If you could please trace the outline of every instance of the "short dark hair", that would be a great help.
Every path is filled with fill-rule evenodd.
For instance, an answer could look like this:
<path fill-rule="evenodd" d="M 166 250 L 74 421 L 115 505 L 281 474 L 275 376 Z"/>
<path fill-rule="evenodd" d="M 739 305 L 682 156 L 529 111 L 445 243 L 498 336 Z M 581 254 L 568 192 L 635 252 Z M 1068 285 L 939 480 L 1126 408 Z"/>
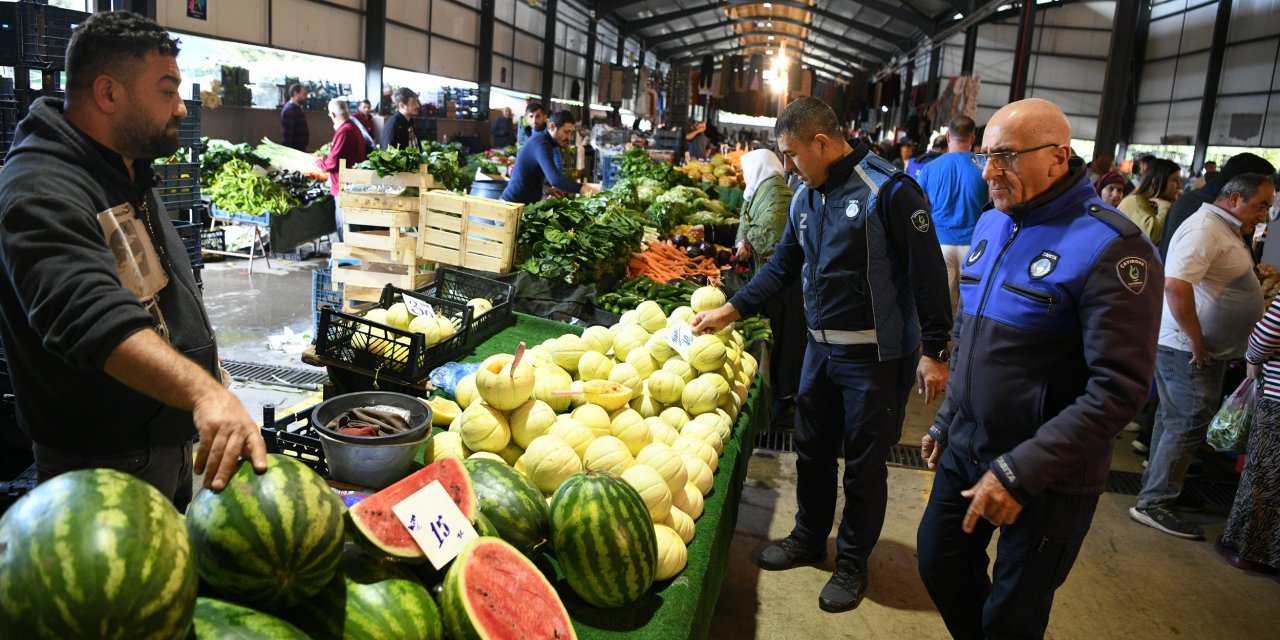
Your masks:
<path fill-rule="evenodd" d="M 1157 196 L 1163 191 L 1168 180 L 1171 176 L 1181 171 L 1180 166 L 1169 160 L 1152 157 L 1148 162 L 1148 171 L 1142 175 L 1137 188 L 1133 194 L 1153 198 Z"/>
<path fill-rule="evenodd" d="M 170 37 L 167 31 L 150 18 L 128 11 L 93 13 L 75 28 L 69 42 L 66 57 L 68 86 L 73 92 L 89 90 L 99 75 L 113 74 L 124 80 L 132 80 L 137 71 L 137 65 L 151 52 L 174 58 L 179 54 L 179 41 Z"/>
<path fill-rule="evenodd" d="M 362 105 L 367 104 L 371 106 L 371 103 L 369 99 L 363 99 L 357 103 Z"/>
<path fill-rule="evenodd" d="M 1268 177 L 1258 173 L 1242 173 L 1231 178 L 1224 184 L 1215 201 L 1219 202 L 1228 200 L 1233 193 L 1238 193 L 1244 201 L 1252 199 L 1262 185 L 1271 181 Z"/>
<path fill-rule="evenodd" d="M 817 134 L 824 134 L 834 139 L 842 139 L 839 120 L 834 111 L 824 102 L 814 97 L 804 96 L 789 103 L 777 119 L 775 129 L 775 136 L 789 135 L 804 141 L 812 140 Z"/>
<path fill-rule="evenodd" d="M 1217 165 L 1216 161 L 1209 160 L 1202 163 L 1206 166 L 1213 165 L 1215 168 Z"/>
<path fill-rule="evenodd" d="M 396 105 L 407 105 L 411 99 L 417 98 L 418 94 L 411 89 L 404 87 L 400 87 L 394 92 L 393 99 Z"/>
<path fill-rule="evenodd" d="M 1149 164 L 1154 161 L 1158 158 L 1153 154 L 1145 154 L 1139 158 L 1139 163 L 1145 163 Z"/>
<path fill-rule="evenodd" d="M 554 125 L 557 129 L 567 124 L 576 124 L 576 120 L 573 114 L 567 110 L 560 110 L 550 114 L 548 118 L 548 123 Z"/>
<path fill-rule="evenodd" d="M 1271 175 L 1276 173 L 1275 167 L 1267 160 L 1253 153 L 1245 152 L 1231 157 L 1224 164 L 1220 172 L 1220 177 L 1225 181 L 1229 180 L 1238 175 L 1245 173 L 1254 173 L 1264 175 Z"/>
<path fill-rule="evenodd" d="M 547 113 L 547 111 L 543 104 L 539 102 L 532 102 L 527 105 L 525 112 L 527 114 L 532 114 L 538 112 Z"/>
<path fill-rule="evenodd" d="M 948 134 L 955 137 L 960 140 L 967 140 L 975 138 L 977 127 L 975 121 L 967 116 L 958 116 L 949 123 L 948 128 Z"/>
<path fill-rule="evenodd" d="M 300 93 L 306 89 L 302 84 L 298 83 L 290 84 L 289 91 L 289 97 L 292 98 Z"/>

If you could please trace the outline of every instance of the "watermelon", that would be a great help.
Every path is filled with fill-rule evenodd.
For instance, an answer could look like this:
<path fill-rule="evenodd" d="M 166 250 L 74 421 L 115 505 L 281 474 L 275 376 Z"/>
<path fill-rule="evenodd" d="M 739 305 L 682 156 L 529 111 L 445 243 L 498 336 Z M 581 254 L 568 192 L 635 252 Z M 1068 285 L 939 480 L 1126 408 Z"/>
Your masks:
<path fill-rule="evenodd" d="M 646 504 L 637 491 L 622 478 L 605 471 L 589 471 L 571 476 L 559 487 L 552 499 L 550 513 L 553 547 L 569 586 L 586 602 L 599 608 L 618 608 L 634 602 L 649 589 L 656 575 L 658 558 L 656 536 Z"/>
<path fill-rule="evenodd" d="M 225 598 L 268 609 L 291 606 L 318 592 L 332 580 L 342 555 L 343 535 L 342 504 L 319 475 L 297 460 L 279 455 L 268 455 L 268 470 L 260 475 L 243 459 L 225 488 L 220 493 L 205 489 L 195 496 L 187 511 L 187 525 L 195 550 L 199 576 Z"/>
<path fill-rule="evenodd" d="M 42 484 L 12 506 L 0 520 L 0 638 L 88 638 L 93 637 L 184 638 L 190 629 L 197 590 L 196 568 L 189 541 L 175 506 L 151 485 L 128 474 L 106 469 L 89 469 L 62 474 Z"/>
<path fill-rule="evenodd" d="M 527 638 L 574 639 L 576 635 L 571 621 L 556 591 L 531 561 L 507 542 L 495 537 L 480 537 L 467 544 L 451 565 L 445 577 L 440 594 L 441 610 L 445 629 L 454 640 L 522 640 Z"/>
<path fill-rule="evenodd" d="M 355 545 L 348 545 L 340 566 L 339 573 L 332 582 L 309 600 L 282 613 L 284 617 L 315 638 L 343 638 L 347 640 L 439 640 L 443 633 L 438 609 L 428 589 L 405 568 L 361 552 Z"/>
<path fill-rule="evenodd" d="M 527 556 L 532 556 L 534 552 L 549 536 L 549 526 L 546 503 L 537 487 L 526 477 L 503 463 L 484 459 L 468 459 L 464 464 L 474 485 L 481 515 L 492 525 L 497 535 L 511 544 Z"/>
<path fill-rule="evenodd" d="M 477 511 L 476 494 L 466 470 L 460 461 L 452 458 L 446 458 L 434 462 L 360 502 L 349 510 L 348 515 L 362 537 L 382 552 L 394 558 L 411 559 L 422 559 L 426 556 L 413 539 L 407 529 L 392 510 L 394 506 L 434 481 L 439 480 L 446 491 L 470 521 L 475 521 Z"/>
<path fill-rule="evenodd" d="M 194 636 L 196 640 L 308 640 L 309 636 L 293 625 L 272 615 L 246 607 L 211 598 L 200 597 L 195 603 Z"/>

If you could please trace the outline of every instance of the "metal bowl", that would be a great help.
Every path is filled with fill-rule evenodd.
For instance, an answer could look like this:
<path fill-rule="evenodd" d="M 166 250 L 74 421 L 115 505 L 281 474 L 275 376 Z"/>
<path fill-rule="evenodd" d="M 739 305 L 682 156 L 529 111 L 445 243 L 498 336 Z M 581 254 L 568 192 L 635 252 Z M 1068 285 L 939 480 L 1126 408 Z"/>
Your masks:
<path fill-rule="evenodd" d="M 393 392 L 365 391 L 351 393 L 335 397 L 325 401 L 315 407 L 312 414 L 312 424 L 316 427 L 315 431 L 336 441 L 360 445 L 394 444 L 404 442 L 419 442 L 424 439 L 424 434 L 429 434 L 432 418 L 432 410 L 427 404 L 415 397 Z M 367 437 L 346 435 L 329 430 L 326 425 L 343 413 L 352 409 L 384 405 L 407 410 L 409 414 L 409 429 L 401 433 Z"/>
<path fill-rule="evenodd" d="M 420 432 L 417 440 L 408 442 L 373 444 L 359 444 L 337 440 L 328 429 L 317 429 L 328 466 L 330 478 L 336 481 L 373 489 L 381 489 L 407 476 L 413 465 L 415 453 L 430 435 L 430 429 Z"/>

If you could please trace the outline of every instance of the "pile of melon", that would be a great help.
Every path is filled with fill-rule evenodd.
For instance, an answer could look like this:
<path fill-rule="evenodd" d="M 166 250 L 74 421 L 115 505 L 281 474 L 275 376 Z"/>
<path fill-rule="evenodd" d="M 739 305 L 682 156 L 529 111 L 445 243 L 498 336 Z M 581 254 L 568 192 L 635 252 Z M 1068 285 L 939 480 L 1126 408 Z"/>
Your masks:
<path fill-rule="evenodd" d="M 386 308 L 374 308 L 364 313 L 362 317 L 368 322 L 412 333 L 421 334 L 424 338 L 424 346 L 429 347 L 447 339 L 461 330 L 463 319 L 461 313 L 429 315 L 414 315 L 404 302 L 397 302 Z M 368 329 L 367 333 L 357 332 L 352 338 L 352 346 L 398 361 L 403 361 L 410 346 L 410 336 L 392 334 L 376 326 Z M 472 309 L 473 319 L 492 309 L 492 304 L 488 299 L 478 298 L 466 302 Z"/>
<path fill-rule="evenodd" d="M 527 350 L 517 359 L 514 354 L 497 354 L 485 360 L 476 374 L 461 379 L 456 390 L 457 408 L 434 400 L 433 406 L 446 417 L 460 410 L 445 432 L 438 433 L 427 443 L 426 460 L 480 458 L 499 460 L 527 476 L 548 500 L 567 478 L 585 470 L 607 471 L 622 477 L 639 492 L 659 533 L 659 581 L 681 572 L 687 559 L 685 547 L 694 535 L 694 521 L 702 515 L 704 496 L 710 493 L 723 448 L 728 443 L 757 370 L 756 358 L 743 351 L 743 338 L 730 326 L 718 334 L 695 337 L 684 358 L 668 343 L 671 330 L 688 324 L 695 313 L 724 305 L 725 296 L 718 288 L 704 287 L 691 296 L 691 306 L 676 308 L 668 318 L 656 302 L 648 301 L 624 315 L 617 325 L 588 327 L 581 336 L 569 333 Z"/>

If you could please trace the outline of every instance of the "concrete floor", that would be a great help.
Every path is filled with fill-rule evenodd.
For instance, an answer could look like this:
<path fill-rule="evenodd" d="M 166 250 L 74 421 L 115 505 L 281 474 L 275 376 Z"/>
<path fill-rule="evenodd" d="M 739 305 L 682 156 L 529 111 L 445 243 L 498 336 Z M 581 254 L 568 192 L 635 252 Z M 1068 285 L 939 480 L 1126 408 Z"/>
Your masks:
<path fill-rule="evenodd" d="M 933 482 L 930 472 L 899 468 L 889 470 L 890 501 L 883 536 L 870 561 L 871 587 L 862 605 L 852 613 L 828 614 L 817 608 L 816 596 L 830 576 L 833 563 L 772 573 L 758 569 L 754 560 L 764 546 L 790 532 L 795 512 L 795 454 L 759 451 L 751 459 L 730 556 L 730 565 L 711 627 L 714 640 L 821 638 L 854 638 L 908 640 L 948 637 L 916 570 L 915 533 Z M 1209 537 L 1206 542 L 1180 540 L 1132 522 L 1127 513 L 1134 497 L 1109 493 L 1102 497 L 1088 538 L 1068 581 L 1058 592 L 1047 636 L 1054 639 L 1275 638 L 1273 615 L 1280 601 L 1280 579 L 1242 572 L 1223 562 L 1212 549 L 1212 538 L 1221 532 L 1226 513 L 1212 511 L 1199 518 Z M 311 271 L 325 264 L 321 259 L 297 262 L 272 261 L 272 269 L 256 260 L 251 275 L 244 259 L 211 264 L 204 270 L 205 300 L 225 359 L 305 368 L 297 356 L 267 349 L 268 337 L 289 328 L 298 333 L 311 331 Z M 307 400 L 310 394 L 283 387 L 237 384 L 233 388 L 252 416 L 260 416 L 262 405 L 270 401 L 282 410 Z M 917 445 L 939 404 L 927 408 L 917 396 L 910 401 L 901 443 Z M 1131 433 L 1117 439 L 1112 470 L 1140 472 L 1142 458 L 1130 450 Z M 827 555 L 834 558 L 834 538 Z"/>

